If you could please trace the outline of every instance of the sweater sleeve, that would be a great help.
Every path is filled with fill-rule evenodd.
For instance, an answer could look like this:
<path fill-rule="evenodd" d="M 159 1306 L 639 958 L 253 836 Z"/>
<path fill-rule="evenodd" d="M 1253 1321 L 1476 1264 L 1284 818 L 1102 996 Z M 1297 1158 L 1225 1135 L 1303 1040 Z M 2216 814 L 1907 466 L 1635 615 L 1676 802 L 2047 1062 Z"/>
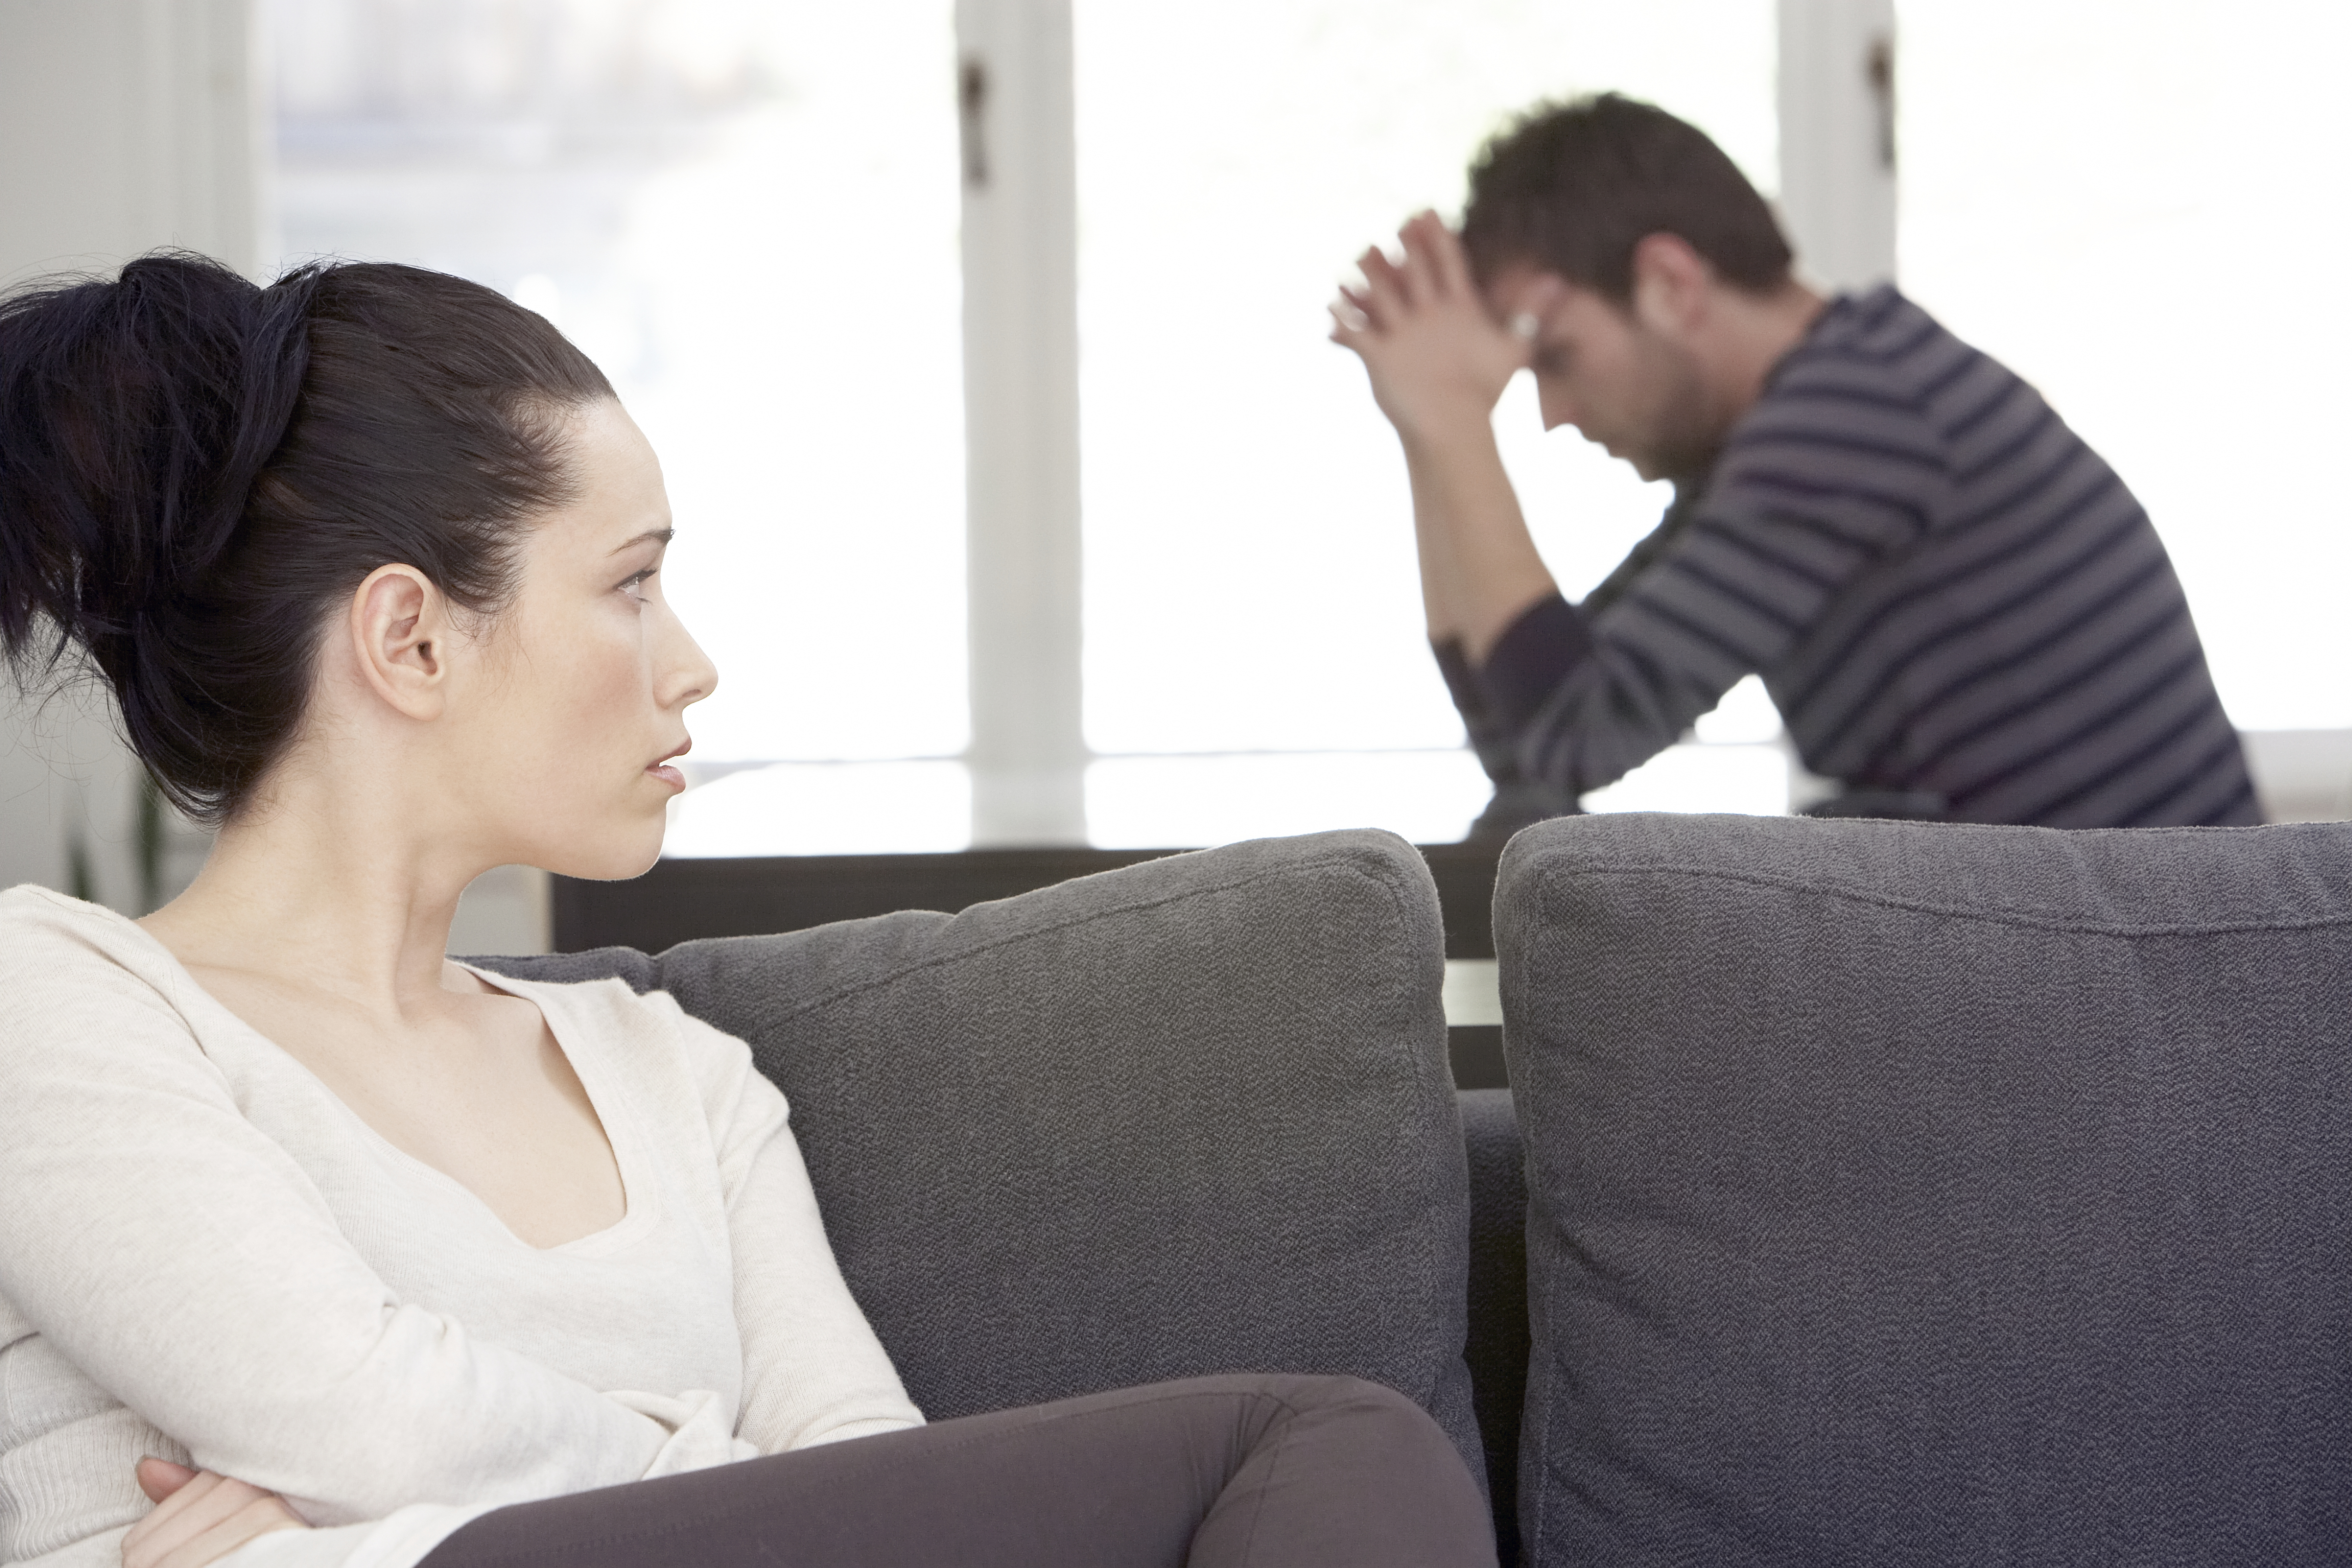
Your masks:
<path fill-rule="evenodd" d="M 1555 598 L 1534 605 L 1501 638 L 1478 675 L 1527 774 L 1582 792 L 1610 783 L 1671 744 L 1746 674 L 1769 671 L 1809 632 L 1846 584 L 1906 549 L 1926 529 L 1950 486 L 1943 444 L 1916 410 L 1890 397 L 1860 407 L 1841 402 L 1830 425 L 1798 366 L 1735 432 L 1689 521 L 1605 607 L 1587 617 Z"/>
<path fill-rule="evenodd" d="M 719 1400 L 604 1394 L 467 1333 L 465 1324 L 396 1298 L 345 1240 L 320 1192 L 289 1155 L 248 1122 L 183 1019 L 154 986 L 68 934 L 13 921 L 0 938 L 0 988 L 10 999 L 0 1070 L 0 1293 L 90 1380 L 187 1448 L 196 1464 L 280 1493 L 320 1526 L 383 1520 L 401 1510 L 467 1510 L 617 1483 L 719 1461 L 737 1454 Z"/>
<path fill-rule="evenodd" d="M 684 1013 L 665 992 L 645 998 L 667 1009 L 676 1019 L 702 1092 L 719 1158 L 734 1273 L 736 1314 L 744 1354 L 744 1385 L 737 1432 L 765 1454 L 917 1426 L 924 1419 L 908 1396 L 887 1354 L 847 1288 L 832 1251 L 803 1161 L 790 1128 L 785 1096 L 755 1067 L 746 1043 Z"/>

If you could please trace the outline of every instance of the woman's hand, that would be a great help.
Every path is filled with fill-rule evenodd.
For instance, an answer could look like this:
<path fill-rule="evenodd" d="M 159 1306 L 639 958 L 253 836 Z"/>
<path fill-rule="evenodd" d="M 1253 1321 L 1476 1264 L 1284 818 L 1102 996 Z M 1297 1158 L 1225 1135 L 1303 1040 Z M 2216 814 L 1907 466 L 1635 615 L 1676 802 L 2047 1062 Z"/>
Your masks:
<path fill-rule="evenodd" d="M 280 1497 L 234 1479 L 152 1457 L 141 1459 L 136 1469 L 139 1486 L 158 1507 L 127 1533 L 122 1544 L 123 1568 L 204 1568 L 259 1534 L 279 1530 L 309 1528 Z"/>

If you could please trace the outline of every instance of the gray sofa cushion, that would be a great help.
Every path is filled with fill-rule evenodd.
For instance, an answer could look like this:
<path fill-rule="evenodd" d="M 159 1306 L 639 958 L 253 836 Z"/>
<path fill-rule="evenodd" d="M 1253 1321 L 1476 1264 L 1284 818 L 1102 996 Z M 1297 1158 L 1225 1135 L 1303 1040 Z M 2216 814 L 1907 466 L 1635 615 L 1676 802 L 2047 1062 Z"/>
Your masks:
<path fill-rule="evenodd" d="M 2337 826 L 2086 832 L 1872 822 L 1619 817 L 1547 822 L 1515 840 L 1501 869 L 1496 913 L 1509 1068 L 1529 1161 L 1532 1348 L 1520 1511 L 1532 1561 L 1550 1564 L 2341 1563 L 2352 1550 L 2352 829 Z"/>
<path fill-rule="evenodd" d="M 1434 889 L 1421 857 L 1393 835 L 1360 831 L 1247 843 L 1150 862 L 949 915 L 912 912 L 776 936 L 689 942 L 654 958 L 625 949 L 489 965 L 542 979 L 619 974 L 750 1041 L 761 1068 L 782 1088 L 844 1271 L 919 1404 L 935 1419 L 1214 1370 L 1345 1372 L 1383 1382 L 1424 1404 L 1483 1476 L 1463 1352 L 1468 1188 L 1440 999 L 1443 941 Z"/>

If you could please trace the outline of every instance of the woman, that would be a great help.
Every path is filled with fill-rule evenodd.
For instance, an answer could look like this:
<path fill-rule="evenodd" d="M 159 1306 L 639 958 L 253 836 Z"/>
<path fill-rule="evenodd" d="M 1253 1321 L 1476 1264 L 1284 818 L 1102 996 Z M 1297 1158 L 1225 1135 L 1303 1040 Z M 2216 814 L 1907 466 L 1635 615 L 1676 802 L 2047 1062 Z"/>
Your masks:
<path fill-rule="evenodd" d="M 617 982 L 570 987 L 494 977 L 442 956 L 458 892 L 483 869 L 517 861 L 585 878 L 633 876 L 656 858 L 690 706 L 717 679 L 659 589 L 670 524 L 657 462 L 597 371 L 543 320 L 469 283 L 403 267 L 311 267 L 260 290 L 200 257 L 150 256 L 110 282 L 56 287 L 0 302 L 0 637 L 24 680 L 80 658 L 110 683 L 130 743 L 173 803 L 219 833 L 188 893 L 140 923 L 29 886 L 0 900 L 0 1561 L 184 1568 L 216 1561 L 455 1568 L 536 1558 L 567 1563 L 1490 1563 L 1477 1490 L 1433 1422 L 1399 1396 L 1350 1379 L 1204 1378 L 925 1427 L 835 1267 L 779 1096 L 738 1041 Z"/>

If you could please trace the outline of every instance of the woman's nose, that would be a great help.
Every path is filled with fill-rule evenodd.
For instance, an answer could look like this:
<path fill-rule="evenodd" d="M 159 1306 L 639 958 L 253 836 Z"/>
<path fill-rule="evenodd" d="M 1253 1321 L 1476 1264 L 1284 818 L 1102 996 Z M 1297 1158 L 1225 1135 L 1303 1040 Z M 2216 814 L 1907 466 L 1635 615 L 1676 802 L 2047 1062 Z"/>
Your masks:
<path fill-rule="evenodd" d="M 665 675 L 657 689 L 663 706 L 682 707 L 708 698 L 717 690 L 719 676 L 715 665 L 683 625 L 671 616 L 672 643 L 666 649 Z"/>

